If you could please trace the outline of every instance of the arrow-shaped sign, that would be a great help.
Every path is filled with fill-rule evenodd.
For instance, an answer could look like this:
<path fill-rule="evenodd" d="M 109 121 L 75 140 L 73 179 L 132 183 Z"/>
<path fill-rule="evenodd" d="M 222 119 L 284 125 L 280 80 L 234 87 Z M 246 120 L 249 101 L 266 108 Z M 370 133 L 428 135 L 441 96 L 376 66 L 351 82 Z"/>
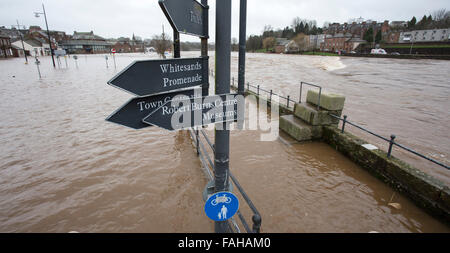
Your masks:
<path fill-rule="evenodd" d="M 159 0 L 160 5 L 169 22 L 174 29 L 180 33 L 192 35 L 197 36 L 204 38 L 208 38 L 207 18 L 208 8 L 194 0 Z"/>
<path fill-rule="evenodd" d="M 199 58 L 168 59 L 158 60 L 151 60 L 135 61 L 110 80 L 108 84 L 124 90 L 138 96 L 146 96 L 169 92 L 174 90 L 202 85 L 207 81 L 208 56 Z"/>
<path fill-rule="evenodd" d="M 148 115 L 143 121 L 144 123 L 154 125 L 169 130 L 177 130 L 206 125 L 213 123 L 218 123 L 231 121 L 235 121 L 244 117 L 243 112 L 243 108 L 245 105 L 243 95 L 227 94 L 225 95 L 217 95 L 200 98 L 182 99 L 170 101 L 166 103 Z"/>
<path fill-rule="evenodd" d="M 201 97 L 201 89 L 191 89 L 187 90 L 179 91 L 173 93 L 143 97 L 139 97 L 131 99 L 107 118 L 107 121 L 119 124 L 128 127 L 135 129 L 139 129 L 151 126 L 146 124 L 142 121 L 147 115 L 166 103 L 167 102 L 173 100 L 177 95 L 181 99 L 190 98 L 194 98 L 197 96 L 194 94 L 198 93 L 198 97 Z"/>

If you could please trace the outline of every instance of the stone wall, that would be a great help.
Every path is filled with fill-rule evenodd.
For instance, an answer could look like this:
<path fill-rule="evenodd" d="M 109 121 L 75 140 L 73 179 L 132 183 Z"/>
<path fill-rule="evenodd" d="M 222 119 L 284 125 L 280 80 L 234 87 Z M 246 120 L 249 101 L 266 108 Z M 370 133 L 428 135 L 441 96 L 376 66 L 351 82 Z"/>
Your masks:
<path fill-rule="evenodd" d="M 382 181 L 408 196 L 417 206 L 421 207 L 432 215 L 442 220 L 450 225 L 450 190 L 444 183 L 400 160 L 392 156 L 388 159 L 387 153 L 381 150 L 370 150 L 363 147 L 362 144 L 369 143 L 361 139 L 348 133 L 341 133 L 339 129 L 331 126 L 323 127 L 322 140 L 344 155 Z"/>

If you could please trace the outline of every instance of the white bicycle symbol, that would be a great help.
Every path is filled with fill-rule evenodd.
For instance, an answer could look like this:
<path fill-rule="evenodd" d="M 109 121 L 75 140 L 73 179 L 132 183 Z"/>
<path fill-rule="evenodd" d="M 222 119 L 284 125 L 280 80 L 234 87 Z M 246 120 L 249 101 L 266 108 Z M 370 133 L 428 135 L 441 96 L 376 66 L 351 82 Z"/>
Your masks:
<path fill-rule="evenodd" d="M 215 206 L 220 203 L 227 203 L 227 204 L 231 202 L 231 198 L 226 196 L 225 194 L 222 196 L 217 195 L 216 198 L 211 201 L 211 203 L 214 207 Z"/>

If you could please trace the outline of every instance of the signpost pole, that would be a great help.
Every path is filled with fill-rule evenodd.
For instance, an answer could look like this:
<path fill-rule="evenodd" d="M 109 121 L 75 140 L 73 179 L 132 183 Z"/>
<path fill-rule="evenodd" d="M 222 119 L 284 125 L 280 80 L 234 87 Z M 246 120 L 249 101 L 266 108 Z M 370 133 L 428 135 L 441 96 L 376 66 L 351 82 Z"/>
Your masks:
<path fill-rule="evenodd" d="M 205 97 L 209 95 L 209 66 L 204 66 L 205 70 L 207 73 L 206 77 L 205 82 L 202 87 L 202 96 Z M 204 57 L 208 57 L 208 38 L 206 37 L 202 37 L 201 40 L 201 56 Z M 206 34 L 209 34 L 208 28 L 209 26 L 209 14 L 208 16 L 209 11 L 205 11 L 204 14 L 203 20 L 203 24 L 206 30 Z M 202 0 L 201 3 L 206 7 L 209 9 L 208 4 L 208 0 Z"/>
<path fill-rule="evenodd" d="M 174 38 L 173 39 L 173 44 L 174 50 L 173 54 L 174 58 L 178 58 L 182 57 L 180 55 L 181 48 L 180 50 L 180 33 L 174 29 L 173 34 Z"/>
<path fill-rule="evenodd" d="M 247 16 L 246 18 L 247 6 L 247 0 L 240 0 L 240 15 L 239 38 L 239 61 L 238 84 L 238 94 L 240 95 L 244 95 L 245 91 L 245 68 L 246 46 L 246 22 Z"/>
<path fill-rule="evenodd" d="M 240 0 L 240 8 L 239 41 L 239 60 L 238 66 L 239 64 L 238 71 L 238 94 L 244 96 L 245 94 L 245 69 L 246 47 L 246 30 L 247 8 L 247 0 Z M 238 129 L 241 130 L 244 128 L 244 122 L 243 118 L 237 122 Z M 245 106 L 242 108 L 245 109 Z"/>
<path fill-rule="evenodd" d="M 216 67 L 215 86 L 216 94 L 226 94 L 230 93 L 230 61 L 231 39 L 231 0 L 222 0 L 216 2 Z M 228 191 L 229 189 L 229 151 L 230 133 L 228 129 L 229 122 L 215 124 L 215 169 L 214 173 L 215 187 L 215 192 Z M 224 233 L 229 231 L 228 223 L 224 221 L 215 221 L 215 233 Z"/>
<path fill-rule="evenodd" d="M 40 60 L 39 62 L 37 55 L 35 58 L 35 64 L 36 64 L 39 76 L 40 80 L 41 79 L 41 75 L 39 66 L 40 64 Z"/>

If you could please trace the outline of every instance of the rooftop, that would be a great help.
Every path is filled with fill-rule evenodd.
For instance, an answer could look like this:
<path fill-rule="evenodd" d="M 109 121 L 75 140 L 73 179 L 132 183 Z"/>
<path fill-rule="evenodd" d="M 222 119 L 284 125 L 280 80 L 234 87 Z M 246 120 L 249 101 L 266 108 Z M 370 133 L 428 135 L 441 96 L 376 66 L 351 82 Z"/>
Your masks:
<path fill-rule="evenodd" d="M 75 30 L 72 39 L 75 40 L 100 40 L 105 41 L 105 39 L 99 36 L 94 34 L 93 31 L 87 32 L 77 32 Z"/>

